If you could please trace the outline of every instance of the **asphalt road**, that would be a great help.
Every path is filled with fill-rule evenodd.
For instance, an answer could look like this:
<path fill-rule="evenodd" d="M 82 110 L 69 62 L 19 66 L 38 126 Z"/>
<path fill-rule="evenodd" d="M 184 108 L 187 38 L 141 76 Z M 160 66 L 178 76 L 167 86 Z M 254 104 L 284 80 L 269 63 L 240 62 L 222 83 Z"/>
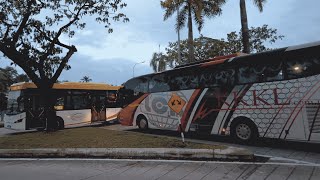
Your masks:
<path fill-rule="evenodd" d="M 203 162 L 173 161 L 147 161 L 125 160 L 66 160 L 62 159 L 58 160 L 10 160 L 0 159 L 0 177 L 5 180 L 9 179 L 16 180 L 53 179 L 55 180 L 64 179 L 73 180 L 71 179 L 82 180 L 115 179 L 119 180 L 124 179 L 136 180 L 149 179 L 162 179 L 166 180 L 175 179 L 188 179 L 192 180 L 203 179 L 208 179 L 212 180 L 219 179 L 250 179 L 254 180 L 265 179 L 275 180 L 280 179 L 305 180 L 303 179 L 318 180 L 320 177 L 320 165 L 306 165 L 271 163 L 240 163 L 232 162 L 228 163 L 222 162 Z"/>

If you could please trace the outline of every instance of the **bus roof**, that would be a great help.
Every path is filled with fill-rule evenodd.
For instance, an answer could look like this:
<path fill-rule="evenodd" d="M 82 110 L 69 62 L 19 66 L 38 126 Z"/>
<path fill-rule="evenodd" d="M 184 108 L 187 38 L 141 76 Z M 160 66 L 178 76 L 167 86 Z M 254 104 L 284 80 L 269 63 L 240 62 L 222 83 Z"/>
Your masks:
<path fill-rule="evenodd" d="M 254 62 L 265 63 L 270 63 L 275 61 L 279 61 L 281 59 L 286 55 L 292 54 L 296 55 L 302 52 L 306 53 L 311 51 L 314 52 L 320 52 L 320 41 L 311 43 L 303 44 L 295 46 L 290 46 L 282 48 L 275 49 L 262 52 L 250 54 L 238 53 L 233 54 L 224 56 L 220 56 L 202 61 L 199 61 L 191 63 L 180 65 L 172 69 L 168 70 L 144 75 L 136 77 L 134 78 L 139 78 L 147 76 L 152 76 L 157 74 L 161 74 L 171 72 L 188 69 L 188 68 L 205 67 L 225 65 L 232 65 L 249 64 Z"/>
<path fill-rule="evenodd" d="M 62 83 L 56 83 L 53 85 L 53 89 L 60 89 L 84 90 L 117 90 L 121 88 L 121 86 L 112 86 L 108 84 L 100 83 L 94 83 L 76 82 L 66 82 Z M 34 83 L 30 82 L 24 82 L 22 83 L 17 83 L 10 86 L 10 90 L 13 91 L 21 90 L 26 89 L 36 89 L 37 87 Z"/>

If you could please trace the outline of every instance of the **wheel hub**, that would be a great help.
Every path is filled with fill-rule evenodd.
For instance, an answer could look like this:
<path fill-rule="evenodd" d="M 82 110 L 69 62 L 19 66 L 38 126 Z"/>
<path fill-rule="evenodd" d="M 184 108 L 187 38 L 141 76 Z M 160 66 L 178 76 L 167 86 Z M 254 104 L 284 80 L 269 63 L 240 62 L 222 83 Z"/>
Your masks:
<path fill-rule="evenodd" d="M 143 129 L 146 128 L 147 122 L 146 124 L 146 120 L 142 119 L 141 118 L 139 125 L 140 123 L 140 127 Z"/>
<path fill-rule="evenodd" d="M 239 124 L 236 129 L 237 138 L 238 136 L 240 139 L 247 140 L 250 138 L 251 134 L 251 130 L 249 126 L 245 124 Z"/>

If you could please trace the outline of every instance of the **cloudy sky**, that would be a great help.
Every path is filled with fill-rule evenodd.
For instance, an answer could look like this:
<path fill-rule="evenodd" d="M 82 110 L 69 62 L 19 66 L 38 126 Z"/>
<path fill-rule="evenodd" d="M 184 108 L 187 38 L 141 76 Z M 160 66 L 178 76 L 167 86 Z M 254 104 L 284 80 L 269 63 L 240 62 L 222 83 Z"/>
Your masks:
<path fill-rule="evenodd" d="M 153 52 L 161 51 L 171 42 L 176 41 L 177 37 L 174 27 L 174 18 L 171 18 L 167 21 L 163 21 L 164 10 L 160 8 L 160 0 L 126 0 L 128 5 L 124 12 L 130 19 L 129 23 L 119 23 L 113 24 L 114 32 L 109 35 L 102 26 L 92 21 L 88 20 L 86 29 L 77 33 L 75 38 L 71 39 L 63 39 L 68 43 L 76 45 L 78 51 L 72 58 L 70 62 L 71 70 L 63 72 L 60 80 L 78 81 L 85 75 L 90 77 L 95 82 L 103 82 L 117 85 L 121 84 L 133 76 L 133 66 L 137 63 L 145 61 L 145 63 L 136 65 L 134 75 L 136 76 L 152 72 L 149 63 Z M 269 46 L 274 48 L 305 43 L 320 40 L 320 15 L 319 10 L 320 4 L 320 0 L 268 0 L 263 13 L 259 13 L 258 9 L 252 4 L 253 0 L 247 0 L 247 6 L 249 26 L 260 26 L 267 23 L 270 27 L 278 29 L 278 33 L 285 36 L 283 40 Z M 240 17 L 239 0 L 228 0 L 223 7 L 223 15 L 214 19 L 207 19 L 201 33 L 202 35 L 218 39 L 225 38 L 227 33 L 240 30 Z M 181 39 L 187 39 L 187 29 L 185 28 L 181 33 Z M 0 66 L 5 66 L 11 62 L 8 60 L 0 61 Z M 197 37 L 201 34 L 194 28 L 194 36 Z"/>

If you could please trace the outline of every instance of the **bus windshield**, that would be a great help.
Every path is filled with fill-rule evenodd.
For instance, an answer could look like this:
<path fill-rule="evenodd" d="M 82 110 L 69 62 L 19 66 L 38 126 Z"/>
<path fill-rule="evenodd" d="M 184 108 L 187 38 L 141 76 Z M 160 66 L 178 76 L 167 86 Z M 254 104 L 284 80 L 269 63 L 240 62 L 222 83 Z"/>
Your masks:
<path fill-rule="evenodd" d="M 21 91 L 10 91 L 8 95 L 7 113 L 8 115 L 12 115 L 17 114 L 23 111 L 23 102 L 21 94 Z"/>

